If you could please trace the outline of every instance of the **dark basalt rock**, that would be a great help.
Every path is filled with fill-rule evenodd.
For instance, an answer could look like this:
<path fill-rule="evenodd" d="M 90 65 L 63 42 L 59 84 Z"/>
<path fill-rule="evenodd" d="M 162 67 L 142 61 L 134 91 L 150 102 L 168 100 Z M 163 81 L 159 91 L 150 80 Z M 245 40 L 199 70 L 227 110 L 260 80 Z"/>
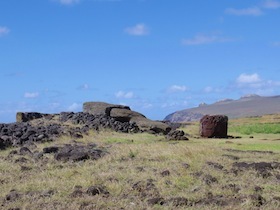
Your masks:
<path fill-rule="evenodd" d="M 66 145 L 63 147 L 59 148 L 54 157 L 56 160 L 63 161 L 74 161 L 74 162 L 78 161 L 82 161 L 90 159 L 95 160 L 96 160 L 102 157 L 106 154 L 106 152 L 102 150 L 96 148 L 91 145 L 85 145 L 87 146 L 81 145 Z"/>
<path fill-rule="evenodd" d="M 81 134 L 86 132 L 90 129 L 98 130 L 102 128 L 106 129 L 108 128 L 118 132 L 130 133 L 134 133 L 139 132 L 139 127 L 135 124 L 137 123 L 129 122 L 121 122 L 109 116 L 105 115 L 95 115 L 88 113 L 78 112 L 80 113 L 66 112 L 62 112 L 60 115 L 60 121 L 63 122 L 70 122 L 74 124 L 84 125 L 85 126 L 79 130 L 81 131 L 75 131 L 72 135 L 81 137 Z"/>
<path fill-rule="evenodd" d="M 56 124 L 51 124 L 43 126 L 43 125 L 34 126 L 28 123 L 24 122 L 25 123 L 22 123 L 0 124 L 0 149 L 4 149 L 10 146 L 15 146 L 30 145 L 30 143 L 35 142 L 41 142 L 50 141 L 50 140 L 59 136 L 63 134 L 65 129 L 62 125 Z"/>
<path fill-rule="evenodd" d="M 280 163 L 278 162 L 255 162 L 251 163 L 241 162 L 235 162 L 231 170 L 234 174 L 238 175 L 239 173 L 240 172 L 252 169 L 256 171 L 257 171 L 257 175 L 263 178 L 267 178 L 272 176 L 274 175 L 270 172 L 275 169 L 279 170 L 280 168 Z"/>
<path fill-rule="evenodd" d="M 166 136 L 167 139 L 170 140 L 190 140 L 185 136 L 187 135 L 183 132 L 185 131 L 179 130 L 173 130 L 169 132 Z"/>
<path fill-rule="evenodd" d="M 223 115 L 216 115 L 212 116 L 206 115 L 200 120 L 200 133 L 201 137 L 212 138 L 227 138 L 228 121 L 228 117 Z"/>
<path fill-rule="evenodd" d="M 19 151 L 19 154 L 25 156 L 26 155 L 27 156 L 31 156 L 32 158 L 33 154 L 29 149 L 30 148 L 25 147 L 21 147 Z"/>
<path fill-rule="evenodd" d="M 43 114 L 35 112 L 23 113 L 25 112 L 18 112 L 16 115 L 16 121 L 19 122 L 26 122 L 30 121 L 34 119 L 42 118 L 43 116 Z"/>
<path fill-rule="evenodd" d="M 30 145 L 34 142 L 42 142 L 53 141 L 62 135 L 69 136 L 75 139 L 83 138 L 91 130 L 110 129 L 117 132 L 129 133 L 148 132 L 155 134 L 161 133 L 166 135 L 171 130 L 170 126 L 164 123 L 147 119 L 144 115 L 130 110 L 130 108 L 126 106 L 116 105 L 98 102 L 90 102 L 84 104 L 84 112 L 80 112 L 76 113 L 72 112 L 62 112 L 59 114 L 45 114 L 34 112 L 17 112 L 17 122 L 8 124 L 0 124 L 0 148 L 1 150 L 11 146 L 25 146 Z M 172 138 L 180 140 L 187 140 L 183 132 L 175 131 Z M 86 159 L 89 157 L 80 153 L 73 159 Z M 74 126 L 69 126 L 70 122 Z"/>
<path fill-rule="evenodd" d="M 53 146 L 49 147 L 43 148 L 43 153 L 47 153 L 45 154 L 52 153 L 57 153 L 59 151 L 59 147 L 55 146 Z"/>
<path fill-rule="evenodd" d="M 148 205 L 152 205 L 150 206 L 157 205 L 163 205 L 165 202 L 163 198 L 161 197 L 154 197 L 156 198 L 151 198 L 147 200 Z"/>
<path fill-rule="evenodd" d="M 22 196 L 22 194 L 21 194 L 15 190 L 13 190 L 15 189 L 11 190 L 9 194 L 7 194 L 5 198 L 7 202 L 8 201 L 13 202 L 21 198 Z"/>
<path fill-rule="evenodd" d="M 154 180 L 150 179 L 145 180 L 147 181 L 139 181 L 132 185 L 132 187 L 133 191 L 138 193 L 141 197 L 154 196 L 155 196 L 159 197 L 160 195 L 159 191 L 156 187 L 154 183 Z"/>
<path fill-rule="evenodd" d="M 96 115 L 104 115 L 108 117 L 112 118 L 116 121 L 126 123 L 135 123 L 140 129 L 140 130 L 148 132 L 158 134 L 156 133 L 161 133 L 166 134 L 171 130 L 170 126 L 164 123 L 157 121 L 150 120 L 140 113 L 133 111 L 127 106 L 117 105 L 100 102 L 86 102 L 83 106 L 83 111 L 84 113 L 88 113 Z"/>
<path fill-rule="evenodd" d="M 99 185 L 95 185 L 97 186 L 92 186 L 87 189 L 86 193 L 91 196 L 100 195 L 107 195 L 107 197 L 110 193 L 107 190 L 105 186 Z"/>
<path fill-rule="evenodd" d="M 173 206 L 177 207 L 182 206 L 186 206 L 191 205 L 187 198 L 181 197 L 174 197 L 176 198 L 171 198 L 166 200 L 166 204 L 171 204 Z"/>

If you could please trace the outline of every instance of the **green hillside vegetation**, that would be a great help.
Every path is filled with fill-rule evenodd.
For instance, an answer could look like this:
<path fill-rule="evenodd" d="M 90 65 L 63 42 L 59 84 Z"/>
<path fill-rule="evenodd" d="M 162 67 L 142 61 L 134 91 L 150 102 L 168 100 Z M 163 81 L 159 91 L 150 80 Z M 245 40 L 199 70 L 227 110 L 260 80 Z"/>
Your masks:
<path fill-rule="evenodd" d="M 280 115 L 265 115 L 265 116 L 240 119 L 231 120 L 230 124 L 229 125 L 229 132 L 238 133 L 247 135 L 256 134 L 279 134 L 280 132 Z"/>
<path fill-rule="evenodd" d="M 238 136 L 242 138 L 226 139 L 206 139 L 198 138 L 198 122 L 185 124 L 183 130 L 190 134 L 189 141 L 167 141 L 164 136 L 144 133 L 136 134 L 128 134 L 118 133 L 107 130 L 96 132 L 91 132 L 82 139 L 75 140 L 76 143 L 95 143 L 108 154 L 96 161 L 90 160 L 83 162 L 64 162 L 56 161 L 50 153 L 41 160 L 35 160 L 27 156 L 23 157 L 27 160 L 20 162 L 21 155 L 9 155 L 16 148 L 0 151 L 0 209 L 123 209 L 260 209 L 280 209 L 280 165 L 276 165 L 280 158 L 279 115 L 270 115 L 262 117 L 236 119 L 229 122 L 229 135 Z M 47 146 L 68 144 L 74 141 L 65 136 L 57 142 L 38 144 L 36 150 L 40 151 Z M 90 186 L 102 186 L 107 193 L 93 195 L 87 192 Z M 241 168 L 247 164 L 261 163 L 262 161 L 273 166 L 259 170 L 258 165 L 249 168 Z M 8 199 L 11 190 L 15 190 L 19 195 L 11 200 Z M 244 163 L 240 168 L 238 163 Z M 250 133 L 245 132 L 250 128 Z"/>

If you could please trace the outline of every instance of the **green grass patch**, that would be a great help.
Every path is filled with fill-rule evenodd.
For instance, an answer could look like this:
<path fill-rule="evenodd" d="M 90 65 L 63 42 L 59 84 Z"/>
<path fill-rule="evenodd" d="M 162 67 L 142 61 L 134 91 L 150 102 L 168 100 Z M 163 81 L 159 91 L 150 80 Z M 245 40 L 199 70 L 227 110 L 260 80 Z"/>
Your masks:
<path fill-rule="evenodd" d="M 257 133 L 258 134 L 280 134 L 280 124 L 278 123 L 256 123 L 254 124 L 248 124 L 232 126 L 229 126 L 229 132 L 240 133 L 240 134 L 249 135 Z"/>
<path fill-rule="evenodd" d="M 265 151 L 280 151 L 280 144 L 275 142 L 265 142 L 264 140 L 264 143 L 257 143 L 255 142 L 244 144 L 233 145 L 233 148 L 241 150 L 248 150 Z"/>

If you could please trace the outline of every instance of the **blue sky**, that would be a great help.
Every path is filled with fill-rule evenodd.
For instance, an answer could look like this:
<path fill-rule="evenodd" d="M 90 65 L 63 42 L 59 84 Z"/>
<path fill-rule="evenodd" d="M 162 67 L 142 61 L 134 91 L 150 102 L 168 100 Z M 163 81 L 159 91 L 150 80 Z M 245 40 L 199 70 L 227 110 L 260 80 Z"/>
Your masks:
<path fill-rule="evenodd" d="M 63 111 L 81 111 L 83 102 L 90 101 L 102 101 L 119 104 L 124 104 L 152 119 L 163 119 L 166 115 L 178 110 L 194 107 L 203 102 L 210 103 L 227 98 L 237 99 L 246 94 L 256 94 L 267 96 L 280 94 L 280 1 L 272 0 L 132 0 L 0 0 L 0 122 L 14 122 L 16 111 L 34 111 L 48 113 L 57 113 Z"/>

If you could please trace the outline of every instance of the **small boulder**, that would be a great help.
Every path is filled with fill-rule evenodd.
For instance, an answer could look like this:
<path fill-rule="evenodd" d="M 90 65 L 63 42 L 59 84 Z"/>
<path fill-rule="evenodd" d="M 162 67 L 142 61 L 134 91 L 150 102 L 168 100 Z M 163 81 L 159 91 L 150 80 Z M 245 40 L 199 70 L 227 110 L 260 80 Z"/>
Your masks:
<path fill-rule="evenodd" d="M 100 195 L 107 195 L 111 194 L 107 191 L 106 187 L 105 187 L 101 185 L 95 185 L 97 186 L 92 186 L 87 189 L 86 193 L 91 196 Z"/>
<path fill-rule="evenodd" d="M 167 137 L 168 140 L 190 140 L 185 136 L 187 135 L 183 132 L 185 131 L 179 130 L 173 130 L 169 132 L 166 137 Z"/>

